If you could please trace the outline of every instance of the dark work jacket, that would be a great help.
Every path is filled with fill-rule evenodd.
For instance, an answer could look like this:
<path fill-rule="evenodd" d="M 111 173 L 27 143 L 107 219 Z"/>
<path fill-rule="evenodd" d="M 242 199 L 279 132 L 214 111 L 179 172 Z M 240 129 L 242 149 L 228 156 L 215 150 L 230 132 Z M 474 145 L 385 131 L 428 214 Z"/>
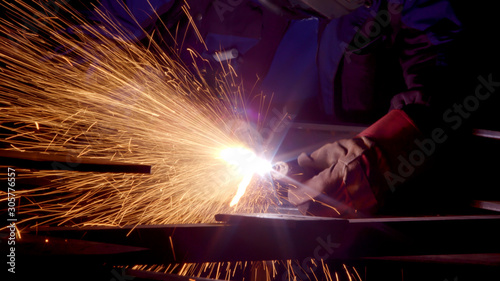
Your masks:
<path fill-rule="evenodd" d="M 200 55 L 194 58 L 208 82 L 230 64 L 241 81 L 246 96 L 262 93 L 273 97 L 274 103 L 279 106 L 293 105 L 288 109 L 300 111 L 296 105 L 308 103 L 312 105 L 305 109 L 321 115 L 347 121 L 373 121 L 392 108 L 403 108 L 409 104 L 429 105 L 432 96 L 439 93 L 440 75 L 446 72 L 448 47 L 460 29 L 460 24 L 447 0 L 376 0 L 368 7 L 362 6 L 349 15 L 329 21 L 312 18 L 297 20 L 288 20 L 277 16 L 262 7 L 257 1 L 247 0 L 188 0 L 189 8 L 183 8 L 182 1 L 166 0 L 144 1 L 125 1 L 133 16 L 137 18 L 138 25 L 116 0 L 103 0 L 100 5 L 115 15 L 120 24 L 131 31 L 131 40 L 142 40 L 145 36 L 143 29 L 150 33 L 155 30 L 159 41 L 178 52 L 187 65 L 192 65 L 193 50 Z M 233 55 L 230 60 L 219 59 L 218 53 L 230 50 Z"/>

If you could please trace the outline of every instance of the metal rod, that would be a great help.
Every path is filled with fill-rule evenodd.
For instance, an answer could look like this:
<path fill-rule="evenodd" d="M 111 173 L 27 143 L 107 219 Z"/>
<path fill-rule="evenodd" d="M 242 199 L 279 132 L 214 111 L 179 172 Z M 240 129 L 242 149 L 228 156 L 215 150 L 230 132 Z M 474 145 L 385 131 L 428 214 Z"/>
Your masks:
<path fill-rule="evenodd" d="M 151 173 L 151 166 L 148 165 L 134 164 L 96 159 L 91 159 L 71 156 L 55 155 L 33 152 L 24 152 L 5 150 L 0 150 L 0 166 L 7 166 L 21 168 L 40 170 L 62 170 L 86 172 L 100 172 L 104 173 L 108 172 L 115 173 L 142 173 L 147 174 Z"/>

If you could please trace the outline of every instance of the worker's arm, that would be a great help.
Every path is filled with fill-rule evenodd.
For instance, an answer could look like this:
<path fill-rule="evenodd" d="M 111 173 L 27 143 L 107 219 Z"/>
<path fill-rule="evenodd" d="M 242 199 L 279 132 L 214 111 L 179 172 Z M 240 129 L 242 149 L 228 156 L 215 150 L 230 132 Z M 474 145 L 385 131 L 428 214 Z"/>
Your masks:
<path fill-rule="evenodd" d="M 354 216 L 374 213 L 382 205 L 388 194 L 395 191 L 398 187 L 419 174 L 431 157 L 431 153 L 425 153 L 432 149 L 426 141 L 441 142 L 443 138 L 439 131 L 432 130 L 432 123 L 440 122 L 430 115 L 432 111 L 430 100 L 440 89 L 440 75 L 446 67 L 446 53 L 448 44 L 459 29 L 459 23 L 456 19 L 448 2 L 443 0 L 422 0 L 418 1 L 407 1 L 403 4 L 399 27 L 395 34 L 397 43 L 401 47 L 400 62 L 408 89 L 392 98 L 391 111 L 353 139 L 342 140 L 325 146 L 309 155 L 303 154 L 299 156 L 298 163 L 302 168 L 308 170 L 313 176 L 289 191 L 289 200 L 305 213 L 326 216 Z"/>
<path fill-rule="evenodd" d="M 449 82 L 448 78 L 451 72 L 449 68 L 449 57 L 453 42 L 456 38 L 461 29 L 460 23 L 456 17 L 450 4 L 447 0 L 420 0 L 416 1 L 405 1 L 401 8 L 402 12 L 398 22 L 399 28 L 395 35 L 395 43 L 399 48 L 399 59 L 407 90 L 395 96 L 391 102 L 391 109 L 395 108 L 405 110 L 406 105 L 420 105 L 429 106 L 431 102 L 441 99 L 443 87 Z M 407 112 L 413 119 L 421 118 L 412 112 Z M 414 120 L 419 122 L 422 120 Z"/>

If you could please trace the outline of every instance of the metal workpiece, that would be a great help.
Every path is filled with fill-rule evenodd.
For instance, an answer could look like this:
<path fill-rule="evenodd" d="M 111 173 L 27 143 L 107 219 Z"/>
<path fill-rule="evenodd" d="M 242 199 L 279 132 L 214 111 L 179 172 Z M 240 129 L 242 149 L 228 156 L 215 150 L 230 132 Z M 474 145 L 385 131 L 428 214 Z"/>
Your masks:
<path fill-rule="evenodd" d="M 339 242 L 343 237 L 343 233 L 349 221 L 342 219 L 305 217 L 305 216 L 261 214 L 255 216 L 251 215 L 238 216 L 226 215 L 216 215 L 217 219 L 227 221 L 223 223 L 203 224 L 164 225 L 144 225 L 125 227 L 86 227 L 78 228 L 56 227 L 40 227 L 36 232 L 42 242 L 47 239 L 57 238 L 56 243 L 45 243 L 45 250 L 51 257 L 78 256 L 77 252 L 69 253 L 61 248 L 69 245 L 58 243 L 63 239 L 80 239 L 86 241 L 103 243 L 114 249 L 120 245 L 126 247 L 122 253 L 106 253 L 97 258 L 108 263 L 129 264 L 148 264 L 191 262 L 243 261 L 264 260 L 275 260 L 301 258 L 311 256 L 321 239 L 327 242 L 332 241 Z M 121 258 L 131 252 L 135 253 L 125 261 Z M 36 255 L 30 252 L 32 248 L 24 249 L 26 255 Z M 21 239 L 19 248 L 24 245 Z"/>
<path fill-rule="evenodd" d="M 135 270 L 137 265 L 145 265 L 169 267 L 173 265 L 230 263 L 234 265 L 270 261 L 291 261 L 309 265 L 313 260 L 335 265 L 350 263 L 377 269 L 382 263 L 386 269 L 389 264 L 417 264 L 409 269 L 419 268 L 418 264 L 424 262 L 435 264 L 443 263 L 485 267 L 493 269 L 500 266 L 500 249 L 499 234 L 500 215 L 364 218 L 345 219 L 276 214 L 220 214 L 215 216 L 219 223 L 170 225 L 142 225 L 119 227 L 39 227 L 30 231 L 24 230 L 16 246 L 16 268 L 26 280 L 38 276 L 51 276 L 55 280 L 66 280 L 71 275 L 73 280 L 131 280 L 137 277 L 141 280 L 206 280 L 198 277 L 188 278 L 169 273 L 156 273 L 143 267 Z M 0 247 L 2 251 L 7 244 L 2 241 Z M 1 241 L 9 238 L 1 233 Z"/>
<path fill-rule="evenodd" d="M 55 155 L 46 153 L 34 152 L 24 152 L 8 150 L 0 150 L 0 166 L 8 166 L 27 169 L 40 170 L 60 170 L 86 172 L 115 173 L 130 173 L 151 174 L 151 166 L 139 164 L 105 160 L 99 159 L 93 159 L 82 157 L 77 157 L 69 155 Z"/>
<path fill-rule="evenodd" d="M 97 260 L 113 264 L 150 264 L 194 262 L 245 261 L 299 259 L 309 258 L 334 259 L 361 259 L 369 257 L 460 254 L 500 252 L 499 234 L 500 215 L 421 217 L 363 218 L 349 219 L 329 218 L 275 214 L 255 214 L 236 215 L 220 214 L 215 217 L 222 223 L 170 225 L 143 225 L 124 227 L 83 227 L 79 228 L 57 227 L 41 227 L 19 240 L 19 250 L 25 256 L 49 256 L 53 259 L 92 256 L 93 261 Z M 78 251 L 68 251 L 68 245 L 81 245 Z M 38 248 L 33 246 L 34 237 L 38 237 L 39 243 Z M 100 251 L 96 251 L 96 243 L 102 243 Z"/>

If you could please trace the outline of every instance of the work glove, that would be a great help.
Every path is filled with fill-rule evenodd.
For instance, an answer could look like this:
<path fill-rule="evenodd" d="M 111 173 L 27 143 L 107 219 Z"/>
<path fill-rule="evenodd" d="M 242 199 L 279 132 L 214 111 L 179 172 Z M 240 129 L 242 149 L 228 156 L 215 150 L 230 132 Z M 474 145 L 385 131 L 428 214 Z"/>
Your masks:
<path fill-rule="evenodd" d="M 408 155 L 414 146 L 414 141 L 420 137 L 421 133 L 405 112 L 401 110 L 392 110 L 385 116 L 355 137 L 351 139 L 345 139 L 328 144 L 309 154 L 302 153 L 297 160 L 298 164 L 302 170 L 302 179 L 289 187 L 288 194 L 288 201 L 297 206 L 302 213 L 319 216 L 350 217 L 356 217 L 373 214 L 382 206 L 388 193 L 394 190 L 402 181 L 396 180 L 402 178 L 397 174 L 400 160 Z"/>

